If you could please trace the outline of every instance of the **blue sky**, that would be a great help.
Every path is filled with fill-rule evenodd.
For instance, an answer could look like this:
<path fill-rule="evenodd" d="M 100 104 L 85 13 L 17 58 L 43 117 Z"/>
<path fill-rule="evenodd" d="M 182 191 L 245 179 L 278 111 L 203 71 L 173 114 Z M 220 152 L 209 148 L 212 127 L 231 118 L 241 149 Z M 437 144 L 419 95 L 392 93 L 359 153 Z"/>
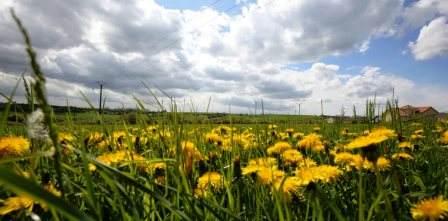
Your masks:
<path fill-rule="evenodd" d="M 436 84 L 443 86 L 448 84 L 448 75 L 447 71 L 448 57 L 437 57 L 429 60 L 421 61 L 416 61 L 409 51 L 408 45 L 410 41 L 414 41 L 419 36 L 419 29 L 415 29 L 407 32 L 399 36 L 389 37 L 381 37 L 371 40 L 369 46 L 369 50 L 363 53 L 355 52 L 351 52 L 338 56 L 328 56 L 322 59 L 322 62 L 340 65 L 340 66 L 348 71 L 358 70 L 365 66 L 376 66 L 380 67 L 385 71 L 393 74 L 400 75 L 413 80 L 423 83 L 429 83 Z M 255 1 L 249 1 L 237 3 L 233 0 L 224 0 L 220 1 L 214 0 L 157 0 L 157 2 L 165 7 L 173 9 L 194 10 L 198 10 L 204 7 L 211 7 L 216 10 L 223 12 L 230 8 L 226 13 L 231 14 L 238 14 L 243 6 Z M 302 63 L 290 64 L 293 66 L 304 68 L 309 68 L 313 63 L 306 62 Z M 407 0 L 404 4 L 406 7 L 412 5 L 415 1 Z"/>
<path fill-rule="evenodd" d="M 206 108 L 207 101 L 212 100 L 211 111 L 228 111 L 230 105 L 233 112 L 247 112 L 263 99 L 266 112 L 293 113 L 299 101 L 302 105 L 302 112 L 310 114 L 320 114 L 320 99 L 328 100 L 327 105 L 328 114 L 338 114 L 341 107 L 357 106 L 360 110 L 366 99 L 376 96 L 380 103 L 387 102 L 394 87 L 401 104 L 433 106 L 442 111 L 448 111 L 448 73 L 448 4 L 446 0 L 341 0 L 155 0 L 65 1 L 55 5 L 51 0 L 27 3 L 22 1 L 6 0 L 0 2 L 0 14 L 7 15 L 9 7 L 13 7 L 28 29 L 38 53 L 43 68 L 48 77 L 49 94 L 51 102 L 65 104 L 66 99 L 77 105 L 83 105 L 83 100 L 79 98 L 80 90 L 94 101 L 98 95 L 96 81 L 104 81 L 110 107 L 135 106 L 134 96 L 143 99 L 151 110 L 154 101 L 146 96 L 147 90 L 141 84 L 145 82 L 156 90 L 160 89 L 179 100 L 194 102 L 199 110 Z M 0 92 L 9 93 L 20 72 L 27 66 L 22 42 L 11 20 L 8 16 L 0 16 L 0 79 Z"/>

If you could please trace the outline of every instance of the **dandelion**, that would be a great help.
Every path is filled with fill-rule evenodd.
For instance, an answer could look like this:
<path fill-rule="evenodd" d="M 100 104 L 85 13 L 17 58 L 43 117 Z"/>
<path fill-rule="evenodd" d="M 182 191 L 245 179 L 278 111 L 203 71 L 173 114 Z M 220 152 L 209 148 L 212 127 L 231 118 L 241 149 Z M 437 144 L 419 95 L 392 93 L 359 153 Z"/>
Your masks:
<path fill-rule="evenodd" d="M 44 123 L 44 114 L 41 109 L 37 109 L 29 115 L 28 114 L 27 121 L 27 127 L 28 137 L 32 139 L 41 140 L 48 140 L 49 138 L 49 133 L 48 129 Z"/>
<path fill-rule="evenodd" d="M 197 186 L 194 192 L 197 197 L 201 197 L 201 198 L 205 197 L 212 191 L 218 191 L 222 189 L 224 185 L 223 186 L 224 181 L 223 177 L 220 173 L 216 172 L 206 172 L 198 179 Z"/>
<path fill-rule="evenodd" d="M 379 128 L 374 130 L 367 135 L 361 136 L 352 140 L 348 145 L 347 143 L 346 149 L 352 150 L 356 149 L 360 149 L 370 147 L 374 145 L 377 145 L 396 136 L 395 132 L 392 130 L 384 128 Z"/>
<path fill-rule="evenodd" d="M 444 132 L 441 137 L 441 143 L 445 145 L 447 145 L 448 143 L 448 130 Z"/>
<path fill-rule="evenodd" d="M 0 137 L 0 159 L 1 157 L 12 156 L 21 156 L 30 150 L 30 142 L 26 139 L 20 136 L 9 136 L 5 137 Z"/>
<path fill-rule="evenodd" d="M 414 158 L 409 154 L 405 152 L 399 152 L 401 153 L 396 153 L 392 155 L 392 159 L 397 160 L 413 160 Z"/>
<path fill-rule="evenodd" d="M 284 177 L 285 173 L 284 171 L 280 170 L 276 167 L 262 167 L 257 171 L 257 175 L 258 181 L 262 184 L 270 184 L 276 181 L 280 180 Z"/>
<path fill-rule="evenodd" d="M 11 213 L 15 211 L 26 209 L 30 212 L 33 210 L 34 204 L 34 200 L 28 197 L 24 196 L 17 196 L 13 197 L 10 197 L 5 200 L 2 207 L 0 207 L 0 215 L 5 215 Z"/>
<path fill-rule="evenodd" d="M 98 161 L 106 165 L 112 165 L 124 163 L 129 162 L 134 162 L 141 163 L 145 161 L 145 158 L 133 152 L 129 151 L 128 151 L 123 150 L 112 153 L 108 153 L 101 155 L 97 157 L 97 161 Z"/>
<path fill-rule="evenodd" d="M 195 162 L 202 159 L 203 158 L 201 154 L 197 148 L 196 148 L 195 144 L 189 141 L 184 141 L 181 143 L 181 147 L 183 158 L 183 168 L 187 173 L 191 172 L 194 162 Z"/>
<path fill-rule="evenodd" d="M 262 168 L 268 167 L 273 167 L 277 165 L 277 161 L 275 158 L 269 157 L 267 158 L 260 158 L 254 159 L 249 161 L 248 165 L 246 167 L 242 168 L 242 175 L 248 175 L 256 172 Z"/>
<path fill-rule="evenodd" d="M 348 166 L 348 168 L 346 168 L 350 170 L 352 166 L 353 167 L 359 170 L 360 169 L 362 168 L 364 159 L 363 158 L 362 156 L 358 154 L 354 154 L 346 152 L 342 152 L 340 153 L 336 153 L 334 159 L 334 161 L 336 164 Z"/>
<path fill-rule="evenodd" d="M 448 214 L 448 201 L 444 199 L 443 198 L 442 196 L 438 196 L 438 197 L 430 199 L 426 199 L 419 202 L 415 205 L 411 209 L 412 218 L 416 220 L 437 220 L 446 218 Z"/>
<path fill-rule="evenodd" d="M 344 173 L 341 170 L 334 166 L 326 165 L 319 165 L 321 166 L 316 166 L 305 168 L 300 168 L 295 171 L 295 175 L 300 179 L 301 185 L 305 186 L 311 183 L 321 182 L 326 183 L 328 183 L 334 180 Z"/>
<path fill-rule="evenodd" d="M 292 135 L 293 138 L 298 140 L 302 139 L 305 135 L 304 134 L 300 132 L 297 132 Z"/>
<path fill-rule="evenodd" d="M 62 132 L 58 133 L 58 142 L 73 142 L 75 139 L 75 137 L 70 133 L 65 132 Z"/>
<path fill-rule="evenodd" d="M 290 200 L 291 199 L 293 195 L 297 195 L 302 186 L 302 184 L 301 180 L 297 177 L 286 177 L 285 179 L 277 180 L 274 184 L 273 186 L 275 190 L 280 192 L 285 196 L 287 200 Z"/>
<path fill-rule="evenodd" d="M 280 154 L 286 150 L 291 149 L 292 149 L 292 147 L 288 142 L 280 141 L 281 142 L 277 142 L 274 146 L 268 148 L 267 151 L 268 155 L 279 154 Z"/>
<path fill-rule="evenodd" d="M 321 137 L 315 133 L 313 133 L 306 136 L 300 141 L 298 143 L 298 147 L 302 149 L 310 149 L 316 152 L 319 152 L 323 150 L 324 149 L 324 145 L 322 141 L 321 142 Z"/>
<path fill-rule="evenodd" d="M 403 149 L 407 149 L 412 150 L 414 146 L 411 142 L 407 141 L 403 141 L 405 142 L 400 142 L 398 146 L 399 148 Z"/>
<path fill-rule="evenodd" d="M 377 160 L 375 165 L 376 165 L 377 170 L 381 171 L 385 171 L 388 170 L 391 166 L 390 160 L 386 159 L 388 158 L 383 157 L 379 157 Z"/>
<path fill-rule="evenodd" d="M 285 150 L 281 155 L 281 157 L 285 165 L 296 165 L 301 161 L 303 160 L 303 156 L 298 150 L 292 149 L 288 149 L 290 150 Z"/>
<path fill-rule="evenodd" d="M 305 158 L 301 161 L 299 161 L 298 167 L 303 167 L 307 168 L 312 167 L 317 165 L 316 161 L 312 160 L 314 159 L 309 158 Z"/>

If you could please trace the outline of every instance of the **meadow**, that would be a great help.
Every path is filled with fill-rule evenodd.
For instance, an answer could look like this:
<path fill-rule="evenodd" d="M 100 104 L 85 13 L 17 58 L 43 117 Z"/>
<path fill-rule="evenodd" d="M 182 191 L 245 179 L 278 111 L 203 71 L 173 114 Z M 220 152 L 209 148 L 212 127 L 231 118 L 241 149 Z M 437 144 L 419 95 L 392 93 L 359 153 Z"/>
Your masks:
<path fill-rule="evenodd" d="M 367 101 L 365 121 L 337 121 L 330 123 L 320 116 L 226 115 L 217 122 L 203 114 L 178 112 L 177 104 L 172 100 L 168 111 L 155 115 L 147 114 L 142 105 L 132 118 L 129 114 L 115 115 L 101 114 L 92 106 L 92 111 L 83 114 L 69 113 L 54 115 L 45 94 L 45 75 L 41 72 L 26 31 L 16 19 L 25 38 L 34 81 L 25 83 L 30 112 L 21 114 L 25 120 L 21 122 L 8 121 L 11 114 L 13 91 L 11 96 L 3 95 L 9 102 L 0 116 L 0 214 L 1 220 L 297 220 L 443 220 L 448 214 L 448 172 L 445 168 L 448 162 L 448 120 L 431 118 L 403 122 L 394 110 L 398 107 L 391 101 L 389 108 L 394 113 L 392 122 L 377 122 L 372 119 L 375 105 Z"/>

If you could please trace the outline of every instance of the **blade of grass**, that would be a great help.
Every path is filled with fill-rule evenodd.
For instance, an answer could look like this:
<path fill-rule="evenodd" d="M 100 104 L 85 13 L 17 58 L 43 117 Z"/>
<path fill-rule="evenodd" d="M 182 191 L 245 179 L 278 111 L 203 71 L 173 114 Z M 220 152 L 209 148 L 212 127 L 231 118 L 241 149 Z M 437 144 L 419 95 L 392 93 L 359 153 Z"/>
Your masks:
<path fill-rule="evenodd" d="M 75 208 L 62 199 L 50 193 L 38 185 L 27 179 L 16 174 L 9 169 L 3 166 L 0 166 L 0 183 L 7 188 L 18 194 L 24 194 L 40 202 L 44 203 L 50 207 L 56 210 L 60 213 L 66 217 L 71 220 L 95 220 L 90 217 Z"/>

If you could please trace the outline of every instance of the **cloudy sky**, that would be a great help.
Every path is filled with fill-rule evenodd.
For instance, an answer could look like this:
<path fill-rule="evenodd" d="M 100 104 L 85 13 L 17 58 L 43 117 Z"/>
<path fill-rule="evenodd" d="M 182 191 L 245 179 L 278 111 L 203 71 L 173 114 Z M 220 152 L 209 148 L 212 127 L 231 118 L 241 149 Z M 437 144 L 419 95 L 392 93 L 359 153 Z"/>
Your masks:
<path fill-rule="evenodd" d="M 81 97 L 81 91 L 95 102 L 99 98 L 98 82 L 104 82 L 107 107 L 135 107 L 135 97 L 144 101 L 149 109 L 155 109 L 154 102 L 143 83 L 154 89 L 158 88 L 174 98 L 183 110 L 205 111 L 210 99 L 210 111 L 252 113 L 260 108 L 262 99 L 265 112 L 296 113 L 301 103 L 301 114 L 320 114 L 320 103 L 323 99 L 325 114 L 339 114 L 343 108 L 349 114 L 354 106 L 363 111 L 366 99 L 376 96 L 380 103 L 391 97 L 393 89 L 401 104 L 431 105 L 442 111 L 448 110 L 448 1 L 444 0 L 260 0 L 109 0 L 87 1 L 69 0 L 65 1 L 47 0 L 0 0 L 0 92 L 9 94 L 22 71 L 29 70 L 22 40 L 9 14 L 9 8 L 13 7 L 30 34 L 41 65 L 48 79 L 47 88 L 51 102 L 55 104 L 87 105 Z M 19 101 L 23 99 L 24 91 L 22 85 L 14 98 Z"/>

